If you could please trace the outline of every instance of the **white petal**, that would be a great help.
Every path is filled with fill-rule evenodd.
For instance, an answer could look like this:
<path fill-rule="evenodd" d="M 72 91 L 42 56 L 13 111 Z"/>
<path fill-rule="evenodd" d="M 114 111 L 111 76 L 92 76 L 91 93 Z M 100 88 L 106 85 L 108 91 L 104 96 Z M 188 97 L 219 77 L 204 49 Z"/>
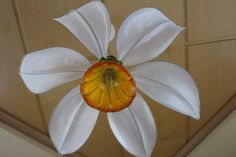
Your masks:
<path fill-rule="evenodd" d="M 120 143 L 127 151 L 136 156 L 143 157 L 149 157 L 151 154 L 154 148 L 156 142 L 157 136 L 157 132 L 155 122 L 154 120 L 151 112 L 147 105 L 143 99 L 138 93 L 130 107 L 119 112 L 112 113 L 108 113 L 108 118 L 110 126 L 113 132 L 117 139 Z"/>
<path fill-rule="evenodd" d="M 66 154 L 74 152 L 80 148 L 86 141 L 90 135 L 95 125 L 99 113 L 100 112 L 86 105 L 81 96 L 80 91 L 80 87 L 76 87 L 67 94 L 60 102 L 53 113 L 50 122 L 49 127 L 49 131 L 50 137 L 52 141 L 58 152 L 62 154 Z"/>
<path fill-rule="evenodd" d="M 136 82 L 138 87 L 146 94 L 156 101 L 161 103 L 169 108 L 181 113 L 192 117 L 196 119 L 200 119 L 200 103 L 198 90 L 193 80 L 189 74 L 183 69 L 176 65 L 165 62 L 151 62 L 149 63 L 145 63 L 134 68 L 131 72 Z"/>
<path fill-rule="evenodd" d="M 170 20 L 158 10 L 153 8 L 143 8 L 145 9 L 140 9 L 128 16 L 122 24 L 117 35 L 117 41 L 116 46 L 118 59 L 123 61 L 124 65 L 133 65 L 143 63 L 152 59 L 153 59 L 162 53 L 172 42 L 178 34 L 183 29 L 178 26 Z"/>
<path fill-rule="evenodd" d="M 59 18 L 55 19 L 57 21 L 63 25 L 68 29 L 97 57 L 100 58 L 107 55 L 107 51 L 108 45 L 110 41 L 111 25 L 109 14 L 106 8 L 101 1 L 93 1 L 83 6 L 76 10 L 72 11 L 69 13 Z"/>
<path fill-rule="evenodd" d="M 50 48 L 42 50 L 36 51 L 25 56 L 22 61 L 19 73 L 24 82 L 29 89 L 34 93 L 42 93 L 47 91 L 55 87 L 65 83 L 82 77 L 84 72 L 90 65 L 89 61 L 79 53 L 71 49 L 58 47 L 53 47 L 55 48 Z"/>

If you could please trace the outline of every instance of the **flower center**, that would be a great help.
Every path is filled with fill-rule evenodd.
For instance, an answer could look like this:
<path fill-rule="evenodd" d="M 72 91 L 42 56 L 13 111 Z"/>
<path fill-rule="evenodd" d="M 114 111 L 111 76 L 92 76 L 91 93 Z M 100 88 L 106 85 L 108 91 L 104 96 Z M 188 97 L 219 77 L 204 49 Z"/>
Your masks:
<path fill-rule="evenodd" d="M 81 89 L 81 93 L 85 101 L 88 105 L 101 111 L 108 112 L 116 112 L 121 110 L 129 106 L 132 102 L 136 94 L 136 86 L 135 82 L 132 77 L 129 73 L 121 64 L 112 57 L 112 61 L 109 57 L 108 59 L 102 58 L 99 62 L 91 66 L 84 74 L 80 88 Z"/>
<path fill-rule="evenodd" d="M 117 77 L 116 72 L 112 69 L 105 69 L 103 74 L 102 75 L 102 80 L 101 80 L 105 85 L 109 87 L 113 86 L 117 85 L 116 86 L 118 85 L 117 81 Z"/>

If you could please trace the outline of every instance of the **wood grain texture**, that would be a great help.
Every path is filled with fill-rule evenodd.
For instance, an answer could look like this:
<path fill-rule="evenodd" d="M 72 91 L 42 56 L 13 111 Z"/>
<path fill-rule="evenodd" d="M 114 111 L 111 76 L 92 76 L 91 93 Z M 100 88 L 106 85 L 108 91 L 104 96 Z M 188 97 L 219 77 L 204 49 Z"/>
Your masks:
<path fill-rule="evenodd" d="M 187 0 L 187 11 L 188 33 L 188 37 L 189 41 L 202 41 L 211 40 L 229 37 L 235 37 L 236 35 L 236 28 L 235 30 L 236 24 L 235 11 L 236 1 L 234 0 Z"/>
<path fill-rule="evenodd" d="M 186 20 L 188 32 L 187 33 L 187 48 L 188 69 L 195 79 L 200 90 L 201 104 L 201 117 L 200 121 L 190 120 L 189 131 L 189 137 L 190 139 L 187 144 L 178 151 L 175 156 L 185 156 L 192 150 L 232 111 L 235 109 L 235 101 L 232 97 L 236 92 L 236 87 L 234 81 L 236 79 L 235 66 L 235 52 L 234 54 L 235 46 L 235 29 L 236 21 L 234 17 L 235 11 L 234 6 L 236 1 L 228 0 L 224 1 L 218 0 L 215 1 L 211 0 L 206 1 L 202 0 L 197 1 L 191 0 L 186 0 Z"/>
<path fill-rule="evenodd" d="M 153 153 L 152 152 L 152 157 L 173 157 L 176 152 L 186 143 L 186 139 L 174 139 L 176 140 L 164 141 L 157 144 L 156 144 L 155 148 L 156 147 Z M 124 156 L 122 157 L 134 157 L 128 153 L 129 152 L 124 152 Z"/>
<path fill-rule="evenodd" d="M 6 0 L 2 0 L 0 7 L 0 67 L 0 74 L 1 78 L 0 85 L 0 108 L 13 115 L 32 126 L 38 129 L 43 132 L 46 131 L 42 121 L 42 119 L 37 101 L 34 95 L 29 92 L 24 85 L 21 79 L 19 78 L 18 71 L 21 60 L 24 54 L 24 49 L 19 30 L 13 6 L 12 1 Z"/>
<path fill-rule="evenodd" d="M 236 92 L 236 86 L 235 82 L 236 78 L 236 74 L 235 70 L 236 64 L 235 60 L 236 56 L 235 50 L 236 48 L 236 40 L 232 40 L 230 41 L 220 42 L 202 45 L 190 46 L 188 50 L 189 54 L 189 71 L 192 75 L 196 81 L 199 88 L 201 101 L 201 118 L 199 121 L 191 120 L 190 125 L 190 138 L 194 134 L 220 109 Z"/>
<path fill-rule="evenodd" d="M 63 26 L 57 22 L 52 19 L 60 17 L 66 14 L 71 10 L 76 8 L 89 1 L 77 1 L 77 6 L 71 8 L 70 1 L 62 0 L 42 0 L 38 1 L 24 0 L 15 0 L 16 5 L 18 13 L 20 20 L 20 24 L 23 31 L 23 35 L 27 46 L 27 52 L 30 52 L 41 49 L 45 49 L 45 48 L 58 46 L 71 48 L 76 50 L 88 58 L 94 59 L 93 55 L 89 52 L 75 36 Z"/>
<path fill-rule="evenodd" d="M 97 123 L 93 132 L 86 143 L 85 144 L 81 149 L 80 151 L 84 154 L 85 154 L 89 157 L 122 157 L 122 151 L 121 147 L 115 138 L 109 126 L 106 113 L 100 113 Z"/>
<path fill-rule="evenodd" d="M 173 157 L 174 155 L 178 150 L 179 149 L 186 143 L 186 140 L 184 139 L 175 139 L 177 140 L 162 142 L 164 143 L 158 143 L 156 146 L 157 149 L 153 152 L 152 156 L 155 157 Z"/>

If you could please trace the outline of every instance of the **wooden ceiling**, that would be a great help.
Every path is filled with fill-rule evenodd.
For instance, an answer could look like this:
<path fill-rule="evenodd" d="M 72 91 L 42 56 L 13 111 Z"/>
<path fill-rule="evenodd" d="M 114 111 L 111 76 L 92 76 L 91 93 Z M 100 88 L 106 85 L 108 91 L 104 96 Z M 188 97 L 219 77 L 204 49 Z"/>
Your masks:
<path fill-rule="evenodd" d="M 158 156 L 165 157 L 174 156 L 179 149 L 189 144 L 189 140 L 206 125 L 208 121 L 223 109 L 230 101 L 235 99 L 236 89 L 236 23 L 235 12 L 236 1 L 232 0 L 149 0 L 142 1 L 140 0 L 121 0 L 117 1 L 111 0 L 103 0 L 110 13 L 113 23 L 117 31 L 125 17 L 135 10 L 144 7 L 154 7 L 159 9 L 179 25 L 187 28 L 186 31 L 180 34 L 172 45 L 156 60 L 166 60 L 177 64 L 187 69 L 196 81 L 199 88 L 201 99 L 201 119 L 197 121 L 170 110 L 156 103 L 147 97 L 145 97 L 154 115 L 158 129 L 158 142 L 152 155 L 154 157 Z M 51 113 L 63 95 L 79 83 L 77 81 L 61 86 L 49 92 L 39 95 L 35 95 L 29 92 L 20 79 L 18 74 L 18 70 L 22 57 L 27 53 L 37 50 L 55 46 L 60 46 L 72 48 L 81 53 L 91 60 L 95 59 L 81 43 L 68 31 L 52 19 L 63 15 L 72 9 L 77 8 L 89 1 L 83 0 L 42 0 L 38 1 L 26 0 L 0 0 L 0 108 L 1 110 L 0 119 L 14 126 L 20 130 L 42 142 L 50 145 L 48 138 L 47 128 Z M 107 122 L 105 114 L 101 114 L 95 129 L 88 141 L 79 152 L 72 156 L 101 157 L 126 157 L 131 156 L 124 150 L 120 146 L 112 134 Z M 111 52 L 114 52 L 114 40 L 109 48 Z M 235 107 L 234 102 L 231 109 Z"/>

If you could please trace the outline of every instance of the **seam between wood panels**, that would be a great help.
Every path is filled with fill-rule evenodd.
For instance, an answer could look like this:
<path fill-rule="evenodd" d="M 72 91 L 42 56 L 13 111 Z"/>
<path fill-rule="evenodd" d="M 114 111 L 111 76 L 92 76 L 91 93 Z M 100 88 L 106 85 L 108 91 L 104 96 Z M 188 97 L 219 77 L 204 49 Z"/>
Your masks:
<path fill-rule="evenodd" d="M 185 66 L 187 67 L 185 67 L 188 72 L 189 72 L 189 59 L 188 46 L 186 44 L 188 41 L 188 18 L 187 11 L 188 13 L 187 6 L 187 0 L 184 0 L 183 4 L 184 6 L 183 5 L 184 11 L 184 24 L 186 28 L 185 33 L 185 51 L 184 49 L 185 53 Z M 190 134 L 190 119 L 191 118 L 187 117 L 187 141 L 189 140 Z"/>
<path fill-rule="evenodd" d="M 22 24 L 20 20 L 18 7 L 16 6 L 18 6 L 16 1 L 18 0 L 11 0 L 12 2 L 12 4 L 16 20 L 20 34 L 20 38 L 21 38 L 24 51 L 25 55 L 27 53 L 26 50 L 27 52 L 26 45 L 26 41 L 24 35 L 25 34 L 23 28 L 22 29 Z"/>
<path fill-rule="evenodd" d="M 236 36 L 232 36 L 228 37 L 221 37 L 214 39 L 201 40 L 203 41 L 199 40 L 201 41 L 192 41 L 188 42 L 184 45 L 189 46 L 201 45 L 214 43 L 227 41 L 236 40 Z"/>
<path fill-rule="evenodd" d="M 36 101 L 38 105 L 39 111 L 41 116 L 42 122 L 44 126 L 46 132 L 48 135 L 47 131 L 48 133 L 47 128 L 48 128 L 46 122 L 46 120 L 44 116 L 43 111 L 41 104 L 41 101 L 39 95 L 35 95 Z"/>
<path fill-rule="evenodd" d="M 66 40 L 72 49 L 73 46 L 73 42 L 72 38 L 69 37 L 67 32 L 66 34 L 65 32 L 64 38 L 65 42 Z M 69 1 L 65 0 L 67 1 L 64 1 L 64 4 L 65 8 L 64 8 L 66 13 L 68 14 L 71 10 L 70 7 Z M 80 42 L 79 40 L 78 42 Z"/>
<path fill-rule="evenodd" d="M 4 113 L 11 117 L 17 121 L 19 121 L 19 122 L 24 124 L 29 127 L 45 135 L 45 133 L 41 130 L 37 128 L 36 127 L 31 125 L 31 124 L 26 122 L 12 114 L 5 110 L 1 108 L 0 107 L 0 112 Z M 0 121 L 1 121 L 11 126 L 12 126 L 10 123 L 6 122 L 2 119 L 1 114 L 0 115 Z"/>
<path fill-rule="evenodd" d="M 22 25 L 20 18 L 19 13 L 18 7 L 17 0 L 12 0 L 12 4 L 15 16 L 19 31 L 22 42 L 23 47 L 25 55 L 27 52 L 27 43 L 24 35 L 25 33 L 23 28 Z M 40 96 L 35 95 L 36 102 L 38 107 L 41 120 L 43 125 L 44 131 L 48 132 L 47 131 L 47 128 L 45 119 L 43 115 L 40 102 L 39 97 Z"/>

